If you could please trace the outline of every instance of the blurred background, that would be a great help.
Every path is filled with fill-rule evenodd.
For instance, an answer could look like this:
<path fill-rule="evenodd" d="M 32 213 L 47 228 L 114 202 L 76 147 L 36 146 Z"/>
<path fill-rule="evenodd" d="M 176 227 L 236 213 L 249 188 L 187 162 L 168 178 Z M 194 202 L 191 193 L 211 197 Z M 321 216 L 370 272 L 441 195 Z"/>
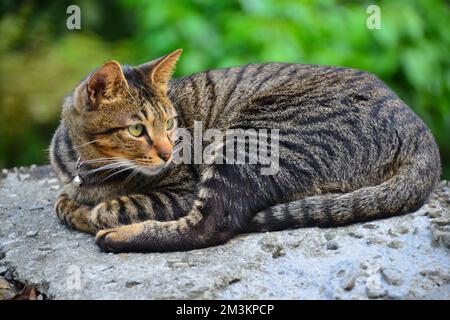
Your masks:
<path fill-rule="evenodd" d="M 444 177 L 450 179 L 450 45 L 449 6 L 447 2 L 435 0 L 376 1 L 381 10 L 381 30 L 369 30 L 366 25 L 368 14 L 365 9 L 374 2 L 325 0 L 315 1 L 247 0 L 235 1 L 156 1 L 134 0 L 99 1 L 32 1 L 2 0 L 0 6 L 0 168 L 24 165 L 48 163 L 46 149 L 59 120 L 61 101 L 91 71 L 110 58 L 129 64 L 140 64 L 179 48 L 185 48 L 175 76 L 180 76 L 209 69 L 257 62 L 280 61 L 336 65 L 359 68 L 376 74 L 390 86 L 431 128 L 439 144 L 444 165 Z M 67 6 L 75 4 L 81 8 L 81 30 L 68 30 L 66 26 Z"/>

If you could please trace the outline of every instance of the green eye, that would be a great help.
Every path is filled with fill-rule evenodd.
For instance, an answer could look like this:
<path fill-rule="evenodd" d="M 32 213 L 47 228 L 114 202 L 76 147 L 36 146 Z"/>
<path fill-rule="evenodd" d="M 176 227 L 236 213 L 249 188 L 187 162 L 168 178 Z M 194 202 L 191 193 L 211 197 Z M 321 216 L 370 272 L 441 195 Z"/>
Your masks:
<path fill-rule="evenodd" d="M 166 130 L 171 130 L 173 129 L 175 125 L 175 121 L 174 118 L 170 118 L 172 119 L 167 120 L 166 125 Z"/>
<path fill-rule="evenodd" d="M 128 130 L 129 132 L 132 136 L 137 137 L 141 136 L 144 132 L 144 126 L 140 124 L 129 125 Z"/>

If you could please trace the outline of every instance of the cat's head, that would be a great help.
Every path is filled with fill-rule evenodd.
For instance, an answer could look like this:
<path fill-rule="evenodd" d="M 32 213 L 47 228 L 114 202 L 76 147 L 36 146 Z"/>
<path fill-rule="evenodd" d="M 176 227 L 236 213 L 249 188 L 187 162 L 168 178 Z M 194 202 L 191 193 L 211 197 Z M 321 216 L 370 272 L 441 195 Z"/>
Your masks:
<path fill-rule="evenodd" d="M 122 163 L 124 167 L 129 167 L 148 174 L 156 174 L 171 161 L 175 136 L 175 130 L 177 126 L 176 111 L 167 95 L 169 81 L 182 50 L 180 49 L 165 56 L 142 65 L 135 67 L 121 66 L 117 61 L 109 61 L 95 71 L 75 89 L 74 93 L 66 102 L 63 109 L 63 123 L 68 130 L 74 145 L 83 160 L 97 167 L 115 163 Z"/>

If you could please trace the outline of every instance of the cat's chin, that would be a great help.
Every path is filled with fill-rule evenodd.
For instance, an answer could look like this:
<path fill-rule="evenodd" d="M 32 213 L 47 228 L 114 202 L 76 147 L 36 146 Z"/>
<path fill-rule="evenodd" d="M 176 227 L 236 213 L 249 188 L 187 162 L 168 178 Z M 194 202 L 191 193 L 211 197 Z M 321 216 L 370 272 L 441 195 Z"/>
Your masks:
<path fill-rule="evenodd" d="M 135 169 L 137 171 L 145 175 L 150 176 L 154 176 L 162 173 L 165 171 L 166 171 L 170 164 L 170 161 L 163 164 L 152 166 L 140 166 Z"/>

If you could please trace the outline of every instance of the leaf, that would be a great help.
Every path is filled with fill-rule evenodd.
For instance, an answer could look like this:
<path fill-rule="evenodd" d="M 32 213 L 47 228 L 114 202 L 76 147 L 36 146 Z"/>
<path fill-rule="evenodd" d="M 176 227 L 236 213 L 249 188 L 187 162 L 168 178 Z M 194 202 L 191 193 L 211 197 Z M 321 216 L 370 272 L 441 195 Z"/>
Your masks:
<path fill-rule="evenodd" d="M 1 276 L 0 277 L 0 300 L 9 299 L 15 295 L 17 291 L 16 291 L 12 285 Z"/>
<path fill-rule="evenodd" d="M 26 285 L 21 292 L 17 294 L 8 300 L 37 300 L 37 291 L 35 287 L 31 285 Z"/>

